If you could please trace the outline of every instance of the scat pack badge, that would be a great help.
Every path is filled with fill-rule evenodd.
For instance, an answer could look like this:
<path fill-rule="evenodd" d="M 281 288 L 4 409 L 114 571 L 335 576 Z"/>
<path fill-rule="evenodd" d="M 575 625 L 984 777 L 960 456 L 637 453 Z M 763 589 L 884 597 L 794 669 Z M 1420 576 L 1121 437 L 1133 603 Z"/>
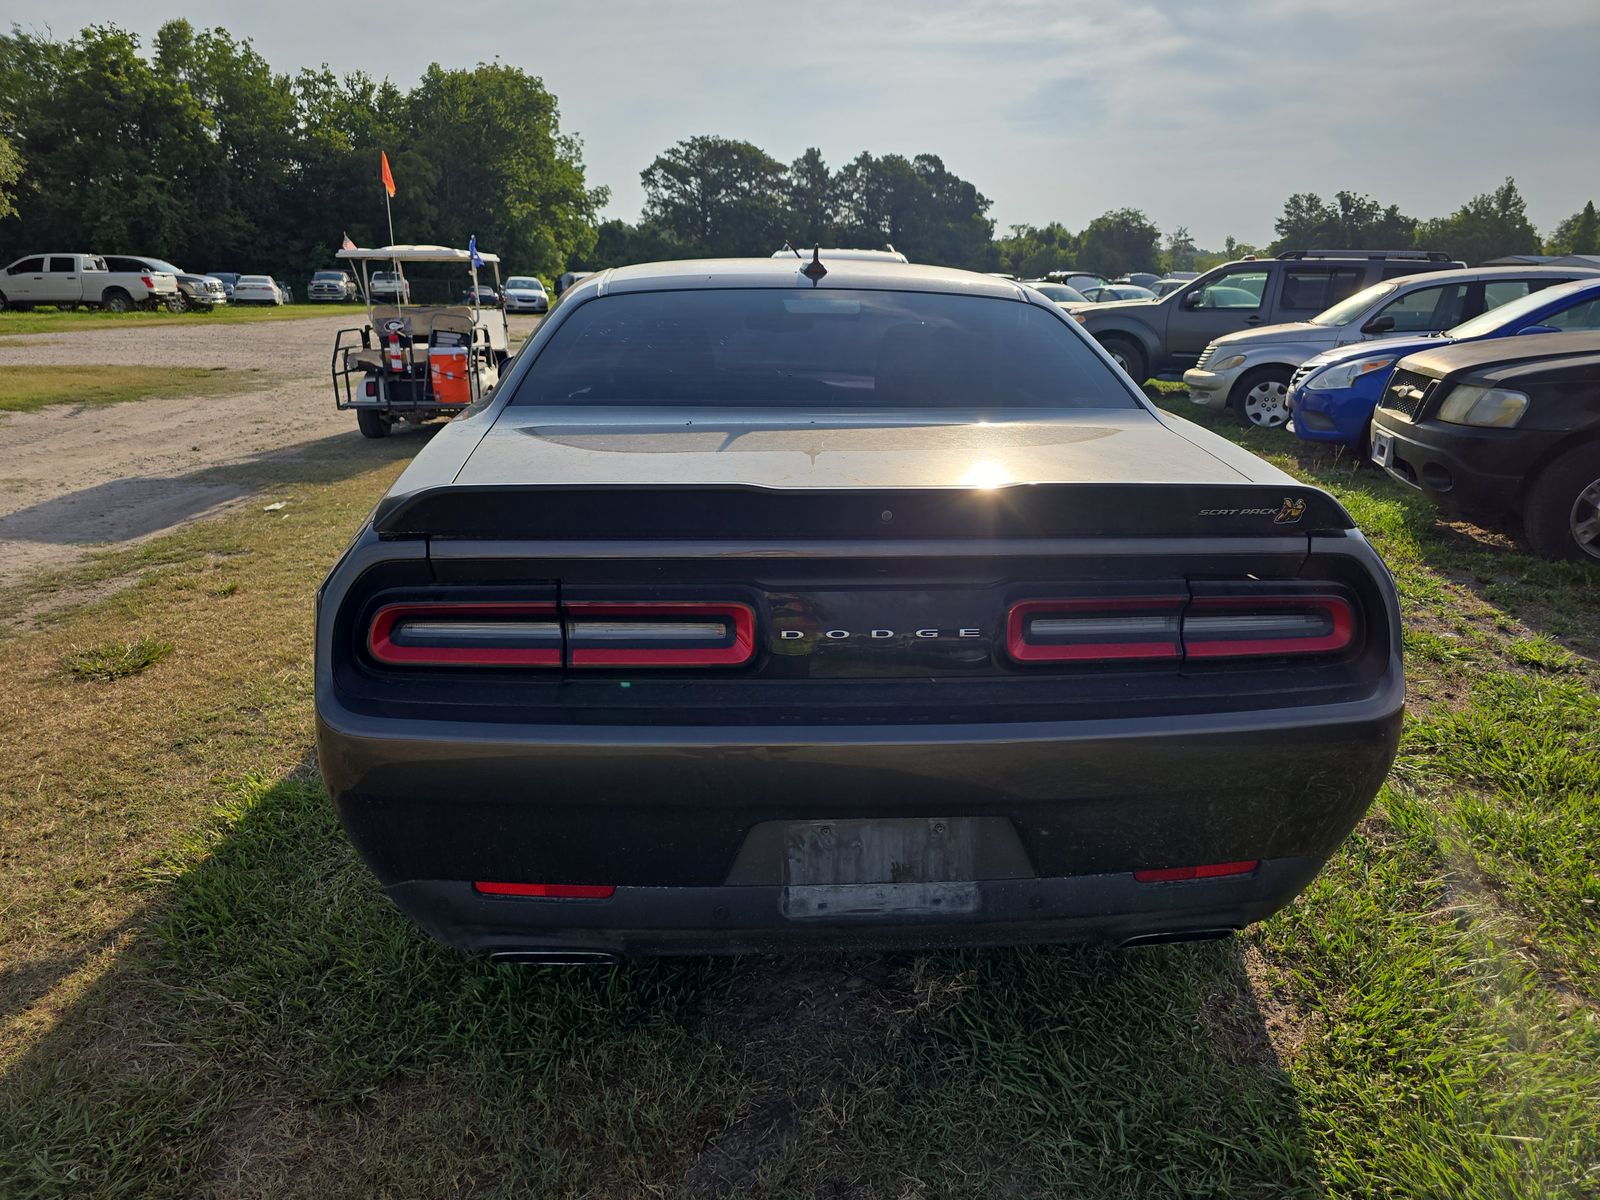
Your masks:
<path fill-rule="evenodd" d="M 1274 518 L 1274 524 L 1291 524 L 1300 521 L 1306 509 L 1306 501 L 1302 498 L 1286 497 Z"/>

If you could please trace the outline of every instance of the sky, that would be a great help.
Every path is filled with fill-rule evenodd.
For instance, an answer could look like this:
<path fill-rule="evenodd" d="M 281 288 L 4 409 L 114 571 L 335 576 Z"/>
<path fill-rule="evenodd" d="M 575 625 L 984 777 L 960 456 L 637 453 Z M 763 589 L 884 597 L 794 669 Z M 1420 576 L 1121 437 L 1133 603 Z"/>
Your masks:
<path fill-rule="evenodd" d="M 321 65 L 385 76 L 408 88 L 431 61 L 454 68 L 497 59 L 542 77 L 559 102 L 563 129 L 581 137 L 589 182 L 611 188 L 606 215 L 636 220 L 643 200 L 638 172 L 671 143 L 700 133 L 749 140 L 785 162 L 815 145 L 835 167 L 860 153 L 933 153 L 992 200 L 997 227 L 1060 221 L 1075 231 L 1109 208 L 1140 208 L 1165 231 L 1183 223 L 1202 247 L 1219 249 L 1226 237 L 1264 244 L 1289 193 L 1355 190 L 1418 218 L 1442 215 L 1514 175 L 1541 233 L 1600 193 L 1600 3 L 1590 0 L 1456 0 L 1419 4 L 1374 0 L 1130 0 L 1114 2 L 815 0 L 802 5 L 748 0 L 582 0 L 551 3 L 259 0 L 6 0 L 0 19 L 65 38 L 87 23 L 116 23 L 145 39 L 172 16 L 249 37 L 276 71 Z"/>

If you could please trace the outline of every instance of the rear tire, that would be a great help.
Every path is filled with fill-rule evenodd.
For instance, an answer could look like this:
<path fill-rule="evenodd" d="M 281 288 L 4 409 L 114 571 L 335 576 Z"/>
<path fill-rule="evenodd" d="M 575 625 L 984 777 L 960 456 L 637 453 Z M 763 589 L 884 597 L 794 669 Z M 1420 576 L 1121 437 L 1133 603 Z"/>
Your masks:
<path fill-rule="evenodd" d="M 1109 336 L 1101 340 L 1101 344 L 1110 356 L 1122 367 L 1138 386 L 1142 387 L 1148 376 L 1147 357 L 1141 347 L 1131 340 L 1123 337 Z"/>
<path fill-rule="evenodd" d="M 132 311 L 134 304 L 128 293 L 119 289 L 114 289 L 107 292 L 102 296 L 101 305 L 105 310 L 115 313 L 126 313 Z"/>
<path fill-rule="evenodd" d="M 1591 445 L 1576 449 L 1548 466 L 1539 476 L 1529 491 L 1523 514 L 1523 542 L 1533 552 L 1545 558 L 1586 561 L 1600 568 L 1600 447 Z"/>
<path fill-rule="evenodd" d="M 1286 403 L 1288 388 L 1292 374 L 1290 368 L 1279 366 L 1266 366 L 1248 372 L 1238 380 L 1230 394 L 1229 405 L 1241 425 L 1263 428 L 1281 428 L 1290 417 Z"/>
<path fill-rule="evenodd" d="M 358 428 L 364 437 L 375 439 L 387 437 L 391 429 L 391 420 L 379 411 L 371 409 L 357 409 Z"/>

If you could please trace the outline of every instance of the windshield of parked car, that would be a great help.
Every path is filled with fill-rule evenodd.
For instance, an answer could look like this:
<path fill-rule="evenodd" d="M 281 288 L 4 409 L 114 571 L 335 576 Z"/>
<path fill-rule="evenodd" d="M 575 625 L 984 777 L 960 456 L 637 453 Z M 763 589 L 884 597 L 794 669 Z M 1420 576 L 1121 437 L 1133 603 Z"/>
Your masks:
<path fill-rule="evenodd" d="M 1368 310 L 1377 301 L 1397 290 L 1398 285 L 1391 283 L 1378 283 L 1358 292 L 1323 311 L 1310 319 L 1310 323 L 1328 327 L 1344 327 Z"/>
<path fill-rule="evenodd" d="M 343 272 L 331 271 L 320 271 L 314 273 L 313 280 L 318 281 L 329 281 L 342 282 L 345 278 Z"/>
<path fill-rule="evenodd" d="M 1087 298 L 1076 289 L 1065 284 L 1053 283 L 1036 283 L 1029 285 L 1046 297 L 1058 303 L 1082 303 L 1087 302 Z"/>
<path fill-rule="evenodd" d="M 1138 407 L 1126 387 L 1056 310 L 1004 298 L 872 290 L 710 289 L 620 294 L 583 302 L 559 325 L 520 384 L 511 403 L 525 405 L 601 404 L 765 407 L 1123 409 Z"/>
<path fill-rule="evenodd" d="M 522 277 L 511 277 L 506 284 L 507 289 L 526 290 L 543 290 L 543 284 L 537 279 Z"/>
<path fill-rule="evenodd" d="M 177 275 L 185 273 L 180 268 L 162 260 L 152 259 L 145 259 L 144 261 L 153 272 Z"/>
<path fill-rule="evenodd" d="M 1593 281 L 1575 281 L 1540 290 L 1487 311 L 1447 330 L 1445 336 L 1455 339 L 1480 337 L 1504 328 L 1514 329 L 1528 323 L 1532 314 L 1557 302 L 1564 296 L 1576 297 L 1595 288 Z"/>

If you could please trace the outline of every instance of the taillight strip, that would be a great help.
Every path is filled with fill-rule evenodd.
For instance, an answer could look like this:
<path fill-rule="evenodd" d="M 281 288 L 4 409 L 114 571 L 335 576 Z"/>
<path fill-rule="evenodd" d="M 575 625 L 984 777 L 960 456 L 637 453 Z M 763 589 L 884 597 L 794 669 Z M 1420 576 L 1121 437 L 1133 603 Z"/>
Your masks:
<path fill-rule="evenodd" d="M 1188 596 L 1176 594 L 1144 597 L 1082 597 L 1029 600 L 1016 603 L 1009 610 L 1007 622 L 1007 650 L 1015 661 L 1028 663 L 1176 659 L 1179 655 L 1179 618 Z M 1071 641 L 1039 641 L 1035 638 L 1076 638 Z"/>
<path fill-rule="evenodd" d="M 1204 596 L 1193 599 L 1183 619 L 1183 649 L 1187 658 L 1232 658 L 1334 653 L 1351 647 L 1356 637 L 1356 618 L 1352 604 L 1342 596 L 1331 594 L 1267 596 Z"/>
<path fill-rule="evenodd" d="M 566 621 L 569 665 L 573 667 L 615 667 L 740 666 L 752 660 L 755 648 L 755 620 L 753 608 L 741 603 L 678 601 L 650 602 L 598 602 L 576 601 L 563 604 Z"/>
<path fill-rule="evenodd" d="M 447 603 L 400 603 L 383 606 L 374 615 L 368 637 L 368 649 L 374 659 L 387 665 L 428 666 L 519 666 L 560 667 L 562 659 L 560 615 L 554 603 L 451 602 Z"/>

